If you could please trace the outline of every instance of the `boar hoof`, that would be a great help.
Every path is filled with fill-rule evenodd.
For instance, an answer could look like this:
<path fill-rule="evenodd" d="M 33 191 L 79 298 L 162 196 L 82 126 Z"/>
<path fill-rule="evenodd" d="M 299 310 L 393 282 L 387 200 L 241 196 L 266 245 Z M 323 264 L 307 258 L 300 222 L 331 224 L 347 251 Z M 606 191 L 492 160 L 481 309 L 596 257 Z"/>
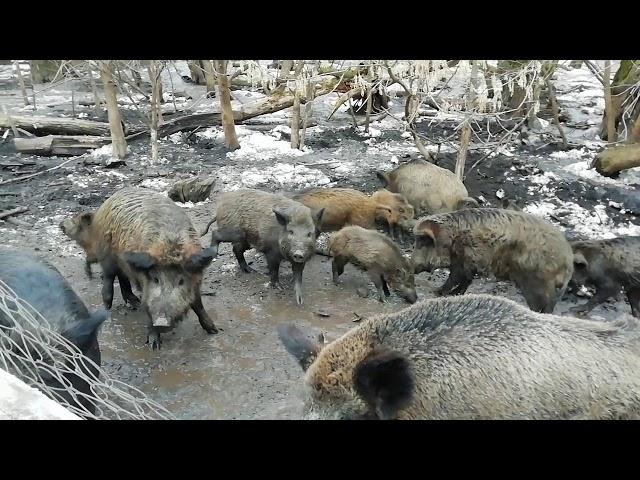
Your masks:
<path fill-rule="evenodd" d="M 245 273 L 251 273 L 255 272 L 255 270 L 249 266 L 247 265 L 245 265 L 241 267 L 241 270 Z"/>
<path fill-rule="evenodd" d="M 214 325 L 213 324 L 211 325 L 203 325 L 203 329 L 209 334 L 215 334 L 219 333 L 219 332 L 218 328 Z"/>
<path fill-rule="evenodd" d="M 160 334 L 156 332 L 150 332 L 147 337 L 147 341 L 146 343 L 150 345 L 153 351 L 161 348 L 162 341 L 161 338 Z"/>
<path fill-rule="evenodd" d="M 284 288 L 281 284 L 280 282 L 275 282 L 271 281 L 269 284 L 269 286 L 273 289 L 280 290 L 284 290 Z"/>
<path fill-rule="evenodd" d="M 140 299 L 134 294 L 132 294 L 125 297 L 125 302 L 129 304 L 133 309 L 137 309 L 140 305 L 141 304 Z"/>

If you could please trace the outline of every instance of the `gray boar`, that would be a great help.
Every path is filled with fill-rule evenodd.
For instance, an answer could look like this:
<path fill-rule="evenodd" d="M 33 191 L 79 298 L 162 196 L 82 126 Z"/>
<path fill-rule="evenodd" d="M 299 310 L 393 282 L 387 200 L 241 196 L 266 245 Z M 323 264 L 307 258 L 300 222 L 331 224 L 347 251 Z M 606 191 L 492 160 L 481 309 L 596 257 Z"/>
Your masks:
<path fill-rule="evenodd" d="M 314 211 L 300 203 L 280 195 L 249 189 L 242 189 L 223 194 L 218 204 L 216 214 L 202 235 L 204 235 L 212 223 L 216 220 L 218 229 L 212 232 L 211 245 L 217 255 L 219 242 L 232 242 L 234 253 L 241 269 L 248 274 L 252 269 L 247 265 L 244 252 L 253 247 L 265 255 L 268 265 L 271 287 L 281 289 L 279 281 L 279 268 L 282 260 L 289 261 L 293 270 L 295 294 L 297 303 L 302 305 L 302 274 L 306 263 L 313 254 L 319 226 L 325 209 Z"/>
<path fill-rule="evenodd" d="M 627 332 L 607 323 L 535 313 L 509 300 L 486 295 L 467 295 L 423 301 L 395 313 L 370 318 L 326 346 L 293 325 L 278 326 L 278 334 L 286 349 L 306 371 L 304 380 L 306 395 L 304 414 L 308 419 L 539 419 L 640 419 L 640 358 Z"/>
<path fill-rule="evenodd" d="M 190 308 L 195 312 L 203 329 L 211 334 L 219 332 L 203 306 L 200 293 L 203 271 L 215 257 L 211 248 L 202 249 L 198 235 L 186 213 L 165 196 L 143 188 L 123 188 L 107 199 L 94 214 L 91 224 L 92 235 L 98 239 L 97 256 L 103 271 L 103 282 L 102 295 L 105 306 L 111 309 L 113 298 L 113 283 L 116 276 L 122 281 L 121 276 L 135 280 L 142 290 L 142 303 L 150 321 L 147 342 L 155 349 L 161 346 L 161 333 L 174 327 L 176 323 L 182 320 Z M 137 299 L 132 297 L 130 290 L 122 293 L 135 305 Z"/>
<path fill-rule="evenodd" d="M 430 271 L 436 268 L 450 268 L 449 278 L 437 293 L 444 295 L 464 294 L 476 274 L 486 276 L 494 275 L 498 280 L 510 280 L 520 289 L 530 308 L 537 312 L 551 313 L 558 299 L 562 297 L 573 272 L 573 252 L 563 233 L 548 222 L 536 216 L 521 212 L 500 209 L 481 208 L 462 210 L 446 214 L 433 215 L 419 219 L 414 229 L 415 243 L 412 259 L 415 266 L 415 272 Z"/>
<path fill-rule="evenodd" d="M 601 240 L 578 241 L 570 242 L 574 255 L 574 270 L 572 283 L 578 285 L 592 285 L 596 287 L 596 294 L 585 304 L 571 309 L 576 313 L 585 314 L 609 298 L 614 297 L 622 290 L 626 292 L 633 316 L 640 318 L 640 236 L 625 236 L 616 238 Z"/>
<path fill-rule="evenodd" d="M 91 313 L 58 270 L 47 262 L 30 252 L 1 247 L 0 252 L 0 279 L 14 291 L 17 297 L 27 302 L 44 317 L 48 324 L 46 327 L 62 336 L 79 348 L 81 353 L 100 367 L 101 355 L 98 339 L 99 326 L 107 319 L 107 312 L 103 310 Z M 50 388 L 58 392 L 68 404 L 95 413 L 95 405 L 91 398 L 91 386 L 84 378 L 97 378 L 98 370 L 88 362 L 79 362 L 74 365 L 70 363 L 64 369 L 68 371 L 63 374 L 66 381 L 62 382 L 55 376 L 50 374 L 45 367 L 38 368 L 41 377 Z M 10 317 L 0 310 L 0 327 L 12 327 L 14 320 L 20 322 L 19 316 Z M 82 394 L 75 397 L 66 389 L 69 384 Z M 26 323 L 20 325 L 24 331 L 33 331 L 33 325 Z M 21 344 L 19 338 L 13 340 Z M 36 316 L 36 322 L 41 319 Z"/>
<path fill-rule="evenodd" d="M 381 303 L 386 301 L 385 297 L 390 295 L 388 284 L 403 298 L 410 303 L 415 303 L 417 299 L 414 278 L 413 266 L 396 244 L 383 234 L 357 226 L 349 226 L 343 228 L 332 236 L 329 243 L 329 252 L 333 259 L 332 263 L 333 281 L 337 284 L 346 264 L 351 263 L 367 272 L 377 289 Z"/>
<path fill-rule="evenodd" d="M 393 192 L 402 194 L 414 208 L 416 216 L 450 212 L 458 209 L 478 206 L 477 201 L 469 196 L 466 188 L 462 182 L 453 172 L 422 160 L 415 160 L 399 166 L 390 172 L 376 172 L 377 176 L 384 187 Z"/>

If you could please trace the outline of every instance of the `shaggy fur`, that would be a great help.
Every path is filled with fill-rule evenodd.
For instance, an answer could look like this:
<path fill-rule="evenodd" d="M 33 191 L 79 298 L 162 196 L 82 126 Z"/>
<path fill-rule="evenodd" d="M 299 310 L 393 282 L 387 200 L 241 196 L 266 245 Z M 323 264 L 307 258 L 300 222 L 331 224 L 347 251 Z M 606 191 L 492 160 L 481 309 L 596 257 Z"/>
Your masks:
<path fill-rule="evenodd" d="M 97 253 L 98 247 L 98 239 L 94 234 L 92 227 L 94 212 L 84 212 L 68 218 L 61 222 L 59 226 L 62 232 L 77 243 L 85 252 L 85 272 L 89 278 L 92 278 L 92 272 L 91 268 L 92 264 L 98 263 L 98 257 Z"/>
<path fill-rule="evenodd" d="M 413 266 L 395 243 L 383 234 L 357 226 L 347 226 L 331 236 L 329 243 L 329 252 L 333 259 L 332 267 L 334 283 L 338 284 L 338 277 L 343 273 L 345 264 L 350 263 L 367 272 L 378 289 L 380 301 L 385 302 L 385 296 L 389 295 L 387 284 L 410 303 L 414 303 L 417 299 L 414 280 Z"/>
<path fill-rule="evenodd" d="M 462 208 L 477 206 L 477 202 L 469 196 L 466 188 L 462 182 L 453 172 L 422 160 L 414 160 L 386 173 L 378 172 L 377 176 L 385 188 L 393 192 L 402 194 L 414 208 L 416 216 L 450 212 Z"/>
<path fill-rule="evenodd" d="M 376 222 L 383 222 L 389 225 L 397 225 L 400 220 L 397 212 L 392 209 L 390 205 L 379 202 L 359 191 L 345 188 L 321 188 L 308 190 L 293 197 L 294 199 L 311 208 L 320 209 L 325 209 L 320 227 L 321 231 L 335 231 L 347 225 L 355 225 L 369 229 L 376 229 Z"/>
<path fill-rule="evenodd" d="M 625 236 L 602 240 L 576 241 L 570 243 L 574 254 L 574 271 L 572 282 L 579 285 L 595 285 L 596 293 L 586 304 L 573 308 L 576 313 L 587 313 L 599 304 L 615 296 L 624 288 L 634 316 L 640 318 L 640 236 Z"/>
<path fill-rule="evenodd" d="M 606 323 L 535 313 L 509 300 L 485 295 L 467 295 L 424 301 L 395 313 L 370 318 L 332 343 L 299 349 L 297 353 L 309 356 L 302 365 L 310 364 L 305 376 L 307 390 L 306 415 L 311 418 L 484 419 L 640 419 L 640 358 L 634 350 L 626 332 Z M 281 338 L 287 336 L 286 329 L 279 329 Z"/>
<path fill-rule="evenodd" d="M 570 246 L 562 232 L 541 218 L 526 213 L 500 209 L 481 208 L 462 210 L 446 214 L 434 215 L 419 219 L 414 230 L 416 241 L 412 258 L 417 272 L 439 268 L 450 268 L 450 275 L 439 293 L 446 294 L 463 294 L 476 274 L 487 276 L 493 275 L 500 280 L 511 280 L 520 288 L 528 304 L 533 310 L 551 313 L 557 300 L 564 292 L 573 272 L 573 254 Z"/>

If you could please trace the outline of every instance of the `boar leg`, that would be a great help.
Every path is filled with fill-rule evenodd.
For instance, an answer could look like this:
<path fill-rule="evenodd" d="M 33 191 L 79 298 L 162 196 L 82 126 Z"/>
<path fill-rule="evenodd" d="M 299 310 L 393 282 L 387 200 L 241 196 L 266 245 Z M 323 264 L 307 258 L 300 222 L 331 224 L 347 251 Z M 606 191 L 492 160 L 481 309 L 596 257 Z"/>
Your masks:
<path fill-rule="evenodd" d="M 336 286 L 339 282 L 339 276 L 344 273 L 344 268 L 347 262 L 343 257 L 335 256 L 332 262 L 332 267 L 333 281 Z"/>
<path fill-rule="evenodd" d="M 384 286 L 384 280 L 381 274 L 375 271 L 368 272 L 370 278 L 373 282 L 378 292 L 379 297 L 379 301 L 386 304 L 386 298 L 384 289 L 383 284 Z"/>
<path fill-rule="evenodd" d="M 147 341 L 146 343 L 151 345 L 152 350 L 160 349 L 162 343 L 161 336 L 159 330 L 151 325 L 149 325 L 147 337 Z"/>
<path fill-rule="evenodd" d="M 473 274 L 466 271 L 461 263 L 454 258 L 452 259 L 449 276 L 443 285 L 435 293 L 443 296 L 464 294 L 471 283 L 473 279 Z"/>
<path fill-rule="evenodd" d="M 279 252 L 274 252 L 270 251 L 265 254 L 267 260 L 268 270 L 270 277 L 270 287 L 275 289 L 282 290 L 283 288 L 279 281 L 279 271 L 281 260 L 282 260 Z"/>
<path fill-rule="evenodd" d="M 251 273 L 253 270 L 248 265 L 244 256 L 244 252 L 250 248 L 250 246 L 246 238 L 245 232 L 239 228 L 223 228 L 212 232 L 211 241 L 211 246 L 215 251 L 215 255 L 217 256 L 219 242 L 231 242 L 233 245 L 233 251 L 236 258 L 242 271 L 246 273 Z"/>
<path fill-rule="evenodd" d="M 244 256 L 244 252 L 250 248 L 249 244 L 245 241 L 243 242 L 233 242 L 233 252 L 237 260 L 242 271 L 246 273 L 250 273 L 254 270 L 248 265 Z"/>
<path fill-rule="evenodd" d="M 132 289 L 131 284 L 127 276 L 122 271 L 118 269 L 117 274 L 116 273 L 118 279 L 122 296 L 126 303 L 129 303 L 132 307 L 137 308 L 140 306 L 140 301 L 138 297 L 133 293 Z"/>
<path fill-rule="evenodd" d="M 102 295 L 103 303 L 106 309 L 111 309 L 113 301 L 114 289 L 114 282 L 118 269 L 114 260 L 108 259 L 102 263 L 103 276 Z"/>
<path fill-rule="evenodd" d="M 291 265 L 293 273 L 294 281 L 294 288 L 296 299 L 297 304 L 300 305 L 302 304 L 302 274 L 306 263 L 293 262 Z"/>
<path fill-rule="evenodd" d="M 627 297 L 630 304 L 633 316 L 640 319 L 640 287 L 635 287 L 637 288 L 632 288 L 627 291 Z"/>
<path fill-rule="evenodd" d="M 84 266 L 85 273 L 89 279 L 92 279 L 93 277 L 92 272 L 92 268 L 91 268 L 93 261 L 91 261 L 87 258 L 85 261 L 85 268 Z"/>
<path fill-rule="evenodd" d="M 382 275 L 381 277 L 382 281 L 382 285 L 385 296 L 390 296 L 391 294 L 389 290 L 388 285 L 386 281 Z"/>
<path fill-rule="evenodd" d="M 219 332 L 213 321 L 209 316 L 202 304 L 201 295 L 197 290 L 195 299 L 191 305 L 191 307 L 198 318 L 200 324 L 205 331 L 210 334 L 215 334 Z"/>

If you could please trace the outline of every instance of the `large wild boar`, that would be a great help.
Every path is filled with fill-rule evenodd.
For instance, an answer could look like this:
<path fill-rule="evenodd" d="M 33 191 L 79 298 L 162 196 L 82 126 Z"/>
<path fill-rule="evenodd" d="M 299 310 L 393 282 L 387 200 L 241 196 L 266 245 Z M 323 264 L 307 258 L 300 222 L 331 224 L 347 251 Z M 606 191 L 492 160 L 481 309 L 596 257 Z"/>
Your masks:
<path fill-rule="evenodd" d="M 313 255 L 319 225 L 323 217 L 323 208 L 314 211 L 304 205 L 281 195 L 250 189 L 242 189 L 222 194 L 218 204 L 216 214 L 202 234 L 203 236 L 213 222 L 217 221 L 217 229 L 212 232 L 211 245 L 216 255 L 219 242 L 232 242 L 234 253 L 241 269 L 248 274 L 251 270 L 244 256 L 244 252 L 252 247 L 265 254 L 271 279 L 270 283 L 272 288 L 281 288 L 279 281 L 279 268 L 282 260 L 290 261 L 293 272 L 296 300 L 298 304 L 302 304 L 302 274 L 306 263 Z"/>
<path fill-rule="evenodd" d="M 464 294 L 476 274 L 486 276 L 493 274 L 498 280 L 510 280 L 520 289 L 531 309 L 540 312 L 551 313 L 558 299 L 562 297 L 573 272 L 573 252 L 563 233 L 545 220 L 527 213 L 500 209 L 480 208 L 462 210 L 450 213 L 429 216 L 419 219 L 414 229 L 416 239 L 412 259 L 415 266 L 415 272 L 430 271 L 436 268 L 450 268 L 449 277 L 439 291 L 443 295 Z"/>
<path fill-rule="evenodd" d="M 325 209 L 319 229 L 324 232 L 338 230 L 347 225 L 355 225 L 369 229 L 375 229 L 378 223 L 394 227 L 400 220 L 398 209 L 394 210 L 390 205 L 379 202 L 363 193 L 356 190 L 345 188 L 312 188 L 293 196 L 293 199 L 313 209 Z"/>
<path fill-rule="evenodd" d="M 333 281 L 337 284 L 346 264 L 350 263 L 367 272 L 377 289 L 381 303 L 386 301 L 385 297 L 390 295 L 388 285 L 409 303 L 414 303 L 418 300 L 415 287 L 413 266 L 395 243 L 383 234 L 357 226 L 347 226 L 331 236 L 329 243 L 329 252 L 333 259 L 332 263 Z"/>
<path fill-rule="evenodd" d="M 395 313 L 370 318 L 326 346 L 294 325 L 280 325 L 277 330 L 281 341 L 306 372 L 304 380 L 306 395 L 304 413 L 306 418 L 341 419 L 640 419 L 640 357 L 629 332 L 607 323 L 535 313 L 509 300 L 485 295 L 466 295 L 423 301 Z"/>
<path fill-rule="evenodd" d="M 82 353 L 100 367 L 101 355 L 98 339 L 99 326 L 107 319 L 107 312 L 103 310 L 91 313 L 58 270 L 47 262 L 30 252 L 0 247 L 0 279 L 13 290 L 17 297 L 27 302 L 44 317 L 50 330 L 57 333 L 78 347 Z M 95 406 L 91 399 L 91 389 L 89 384 L 83 377 L 97 378 L 97 369 L 87 362 L 79 362 L 75 364 L 70 363 L 65 367 L 69 372 L 63 374 L 67 382 L 62 382 L 44 368 L 40 370 L 40 375 L 49 387 L 60 394 L 68 404 L 95 413 Z M 11 318 L 0 310 L 0 328 L 15 326 L 14 322 L 20 322 L 20 316 L 16 315 Z M 64 384 L 71 384 L 74 389 L 83 394 L 76 396 L 77 401 Z M 19 323 L 23 330 L 30 331 L 37 327 L 27 323 Z M 10 330 L 6 333 L 18 344 L 23 345 L 19 338 L 13 338 L 16 334 Z M 41 319 L 35 315 L 36 322 Z M 70 371 L 79 372 L 78 376 Z"/>
<path fill-rule="evenodd" d="M 576 241 L 570 243 L 574 253 L 574 270 L 572 283 L 578 285 L 592 285 L 596 287 L 596 293 L 586 304 L 575 307 L 571 310 L 581 314 L 589 312 L 609 298 L 617 296 L 621 290 L 625 290 L 633 316 L 640 318 L 640 236 L 625 236 L 602 240 Z"/>
<path fill-rule="evenodd" d="M 155 349 L 160 347 L 161 341 L 160 333 L 174 327 L 175 323 L 182 320 L 190 308 L 195 312 L 203 329 L 211 334 L 219 332 L 203 306 L 200 293 L 203 271 L 212 261 L 214 254 L 211 248 L 202 249 L 197 232 L 185 212 L 166 197 L 148 189 L 128 187 L 120 190 L 106 200 L 94 214 L 91 224 L 91 235 L 98 239 L 97 256 L 103 271 L 103 283 L 102 294 L 105 307 L 111 308 L 113 297 L 113 284 L 115 277 L 123 275 L 141 285 L 143 306 L 149 317 L 148 343 Z"/>
<path fill-rule="evenodd" d="M 469 196 L 466 188 L 462 182 L 453 172 L 422 160 L 415 160 L 399 166 L 390 172 L 376 172 L 377 176 L 384 187 L 393 192 L 402 194 L 414 208 L 416 216 L 450 212 L 458 209 L 478 206 L 477 201 Z"/>

